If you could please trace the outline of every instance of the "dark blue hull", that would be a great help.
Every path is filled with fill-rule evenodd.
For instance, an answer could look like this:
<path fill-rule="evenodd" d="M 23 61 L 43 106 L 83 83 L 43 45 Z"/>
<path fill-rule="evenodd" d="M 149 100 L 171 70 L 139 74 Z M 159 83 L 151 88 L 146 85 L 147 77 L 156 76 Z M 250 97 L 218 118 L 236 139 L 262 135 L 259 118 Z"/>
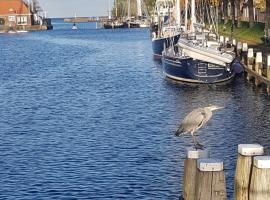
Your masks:
<path fill-rule="evenodd" d="M 180 34 L 176 35 L 172 37 L 163 38 L 155 39 L 152 40 L 152 45 L 153 53 L 155 57 L 160 58 L 162 57 L 162 52 L 164 49 L 164 45 L 165 45 L 167 49 L 171 45 L 172 41 L 174 46 L 178 41 L 180 37 Z"/>
<path fill-rule="evenodd" d="M 231 65 L 227 67 L 222 67 L 224 66 L 217 65 L 203 61 L 193 59 L 188 57 L 186 58 L 180 58 L 163 55 L 162 60 L 163 70 L 166 76 L 170 78 L 178 81 L 182 81 L 194 83 L 202 83 L 206 84 L 213 83 L 224 82 L 229 80 L 235 76 L 235 74 L 233 71 L 233 66 Z"/>

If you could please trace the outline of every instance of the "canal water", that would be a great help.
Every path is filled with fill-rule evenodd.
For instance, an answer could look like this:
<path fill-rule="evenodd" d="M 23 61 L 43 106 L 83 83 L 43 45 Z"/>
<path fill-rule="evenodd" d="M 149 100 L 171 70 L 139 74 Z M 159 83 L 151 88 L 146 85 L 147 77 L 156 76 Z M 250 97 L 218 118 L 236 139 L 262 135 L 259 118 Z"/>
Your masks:
<path fill-rule="evenodd" d="M 185 149 L 191 145 L 191 136 L 177 138 L 173 135 L 179 123 L 189 111 L 195 108 L 212 104 L 226 107 L 222 110 L 216 111 L 207 126 L 199 131 L 199 141 L 210 149 L 212 157 L 224 160 L 229 199 L 232 199 L 233 181 L 238 143 L 259 143 L 265 146 L 266 152 L 270 154 L 270 99 L 263 91 L 255 89 L 252 84 L 246 82 L 242 77 L 238 77 L 232 82 L 225 85 L 191 85 L 175 83 L 164 78 L 161 65 L 152 59 L 151 43 L 147 29 L 95 30 L 95 24 L 79 24 L 77 32 L 71 30 L 72 24 L 65 24 L 60 20 L 54 20 L 54 31 L 34 32 L 24 34 L 0 35 L 0 190 L 0 199 L 95 199 L 99 200 L 124 199 L 145 199 L 176 200 L 181 194 Z"/>

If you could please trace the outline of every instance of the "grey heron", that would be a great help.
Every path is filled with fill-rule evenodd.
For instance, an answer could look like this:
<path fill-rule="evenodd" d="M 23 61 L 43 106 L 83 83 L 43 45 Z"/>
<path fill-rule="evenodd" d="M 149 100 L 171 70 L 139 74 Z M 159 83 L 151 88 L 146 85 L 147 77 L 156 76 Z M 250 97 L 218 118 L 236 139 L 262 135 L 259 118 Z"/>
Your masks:
<path fill-rule="evenodd" d="M 212 111 L 220 109 L 224 108 L 223 107 L 215 106 L 216 105 L 211 105 L 211 106 L 200 108 L 195 109 L 188 114 L 183 120 L 176 132 L 175 135 L 178 136 L 190 133 L 192 136 L 195 149 L 202 149 L 203 147 L 203 145 L 199 144 L 199 143 L 196 138 L 195 132 L 206 124 L 212 116 Z"/>

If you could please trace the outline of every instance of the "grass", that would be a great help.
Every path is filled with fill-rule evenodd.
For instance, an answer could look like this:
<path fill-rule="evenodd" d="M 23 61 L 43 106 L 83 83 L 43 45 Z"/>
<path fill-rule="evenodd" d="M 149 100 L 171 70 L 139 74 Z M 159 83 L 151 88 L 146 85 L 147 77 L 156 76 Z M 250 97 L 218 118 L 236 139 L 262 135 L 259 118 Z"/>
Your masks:
<path fill-rule="evenodd" d="M 231 22 L 230 22 L 225 25 L 223 24 L 219 24 L 219 34 L 222 35 L 227 36 L 231 36 L 237 40 L 243 42 L 247 42 L 248 44 L 257 45 L 262 44 L 263 42 L 262 38 L 264 37 L 264 24 L 262 23 L 255 23 L 253 27 L 249 28 L 248 22 L 242 22 L 242 27 L 240 28 L 233 27 L 233 33 L 231 33 L 232 28 L 231 27 Z"/>

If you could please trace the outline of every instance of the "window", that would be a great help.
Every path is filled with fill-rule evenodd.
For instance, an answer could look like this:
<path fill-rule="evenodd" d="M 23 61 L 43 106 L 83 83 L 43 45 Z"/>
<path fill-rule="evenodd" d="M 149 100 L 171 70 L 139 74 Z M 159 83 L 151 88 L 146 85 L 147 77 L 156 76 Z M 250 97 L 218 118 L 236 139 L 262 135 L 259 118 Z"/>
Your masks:
<path fill-rule="evenodd" d="M 9 16 L 8 19 L 10 22 L 15 22 L 15 18 L 16 20 L 15 16 Z"/>
<path fill-rule="evenodd" d="M 20 25 L 27 25 L 27 17 L 25 16 L 20 16 L 22 17 L 17 17 L 17 24 Z"/>

